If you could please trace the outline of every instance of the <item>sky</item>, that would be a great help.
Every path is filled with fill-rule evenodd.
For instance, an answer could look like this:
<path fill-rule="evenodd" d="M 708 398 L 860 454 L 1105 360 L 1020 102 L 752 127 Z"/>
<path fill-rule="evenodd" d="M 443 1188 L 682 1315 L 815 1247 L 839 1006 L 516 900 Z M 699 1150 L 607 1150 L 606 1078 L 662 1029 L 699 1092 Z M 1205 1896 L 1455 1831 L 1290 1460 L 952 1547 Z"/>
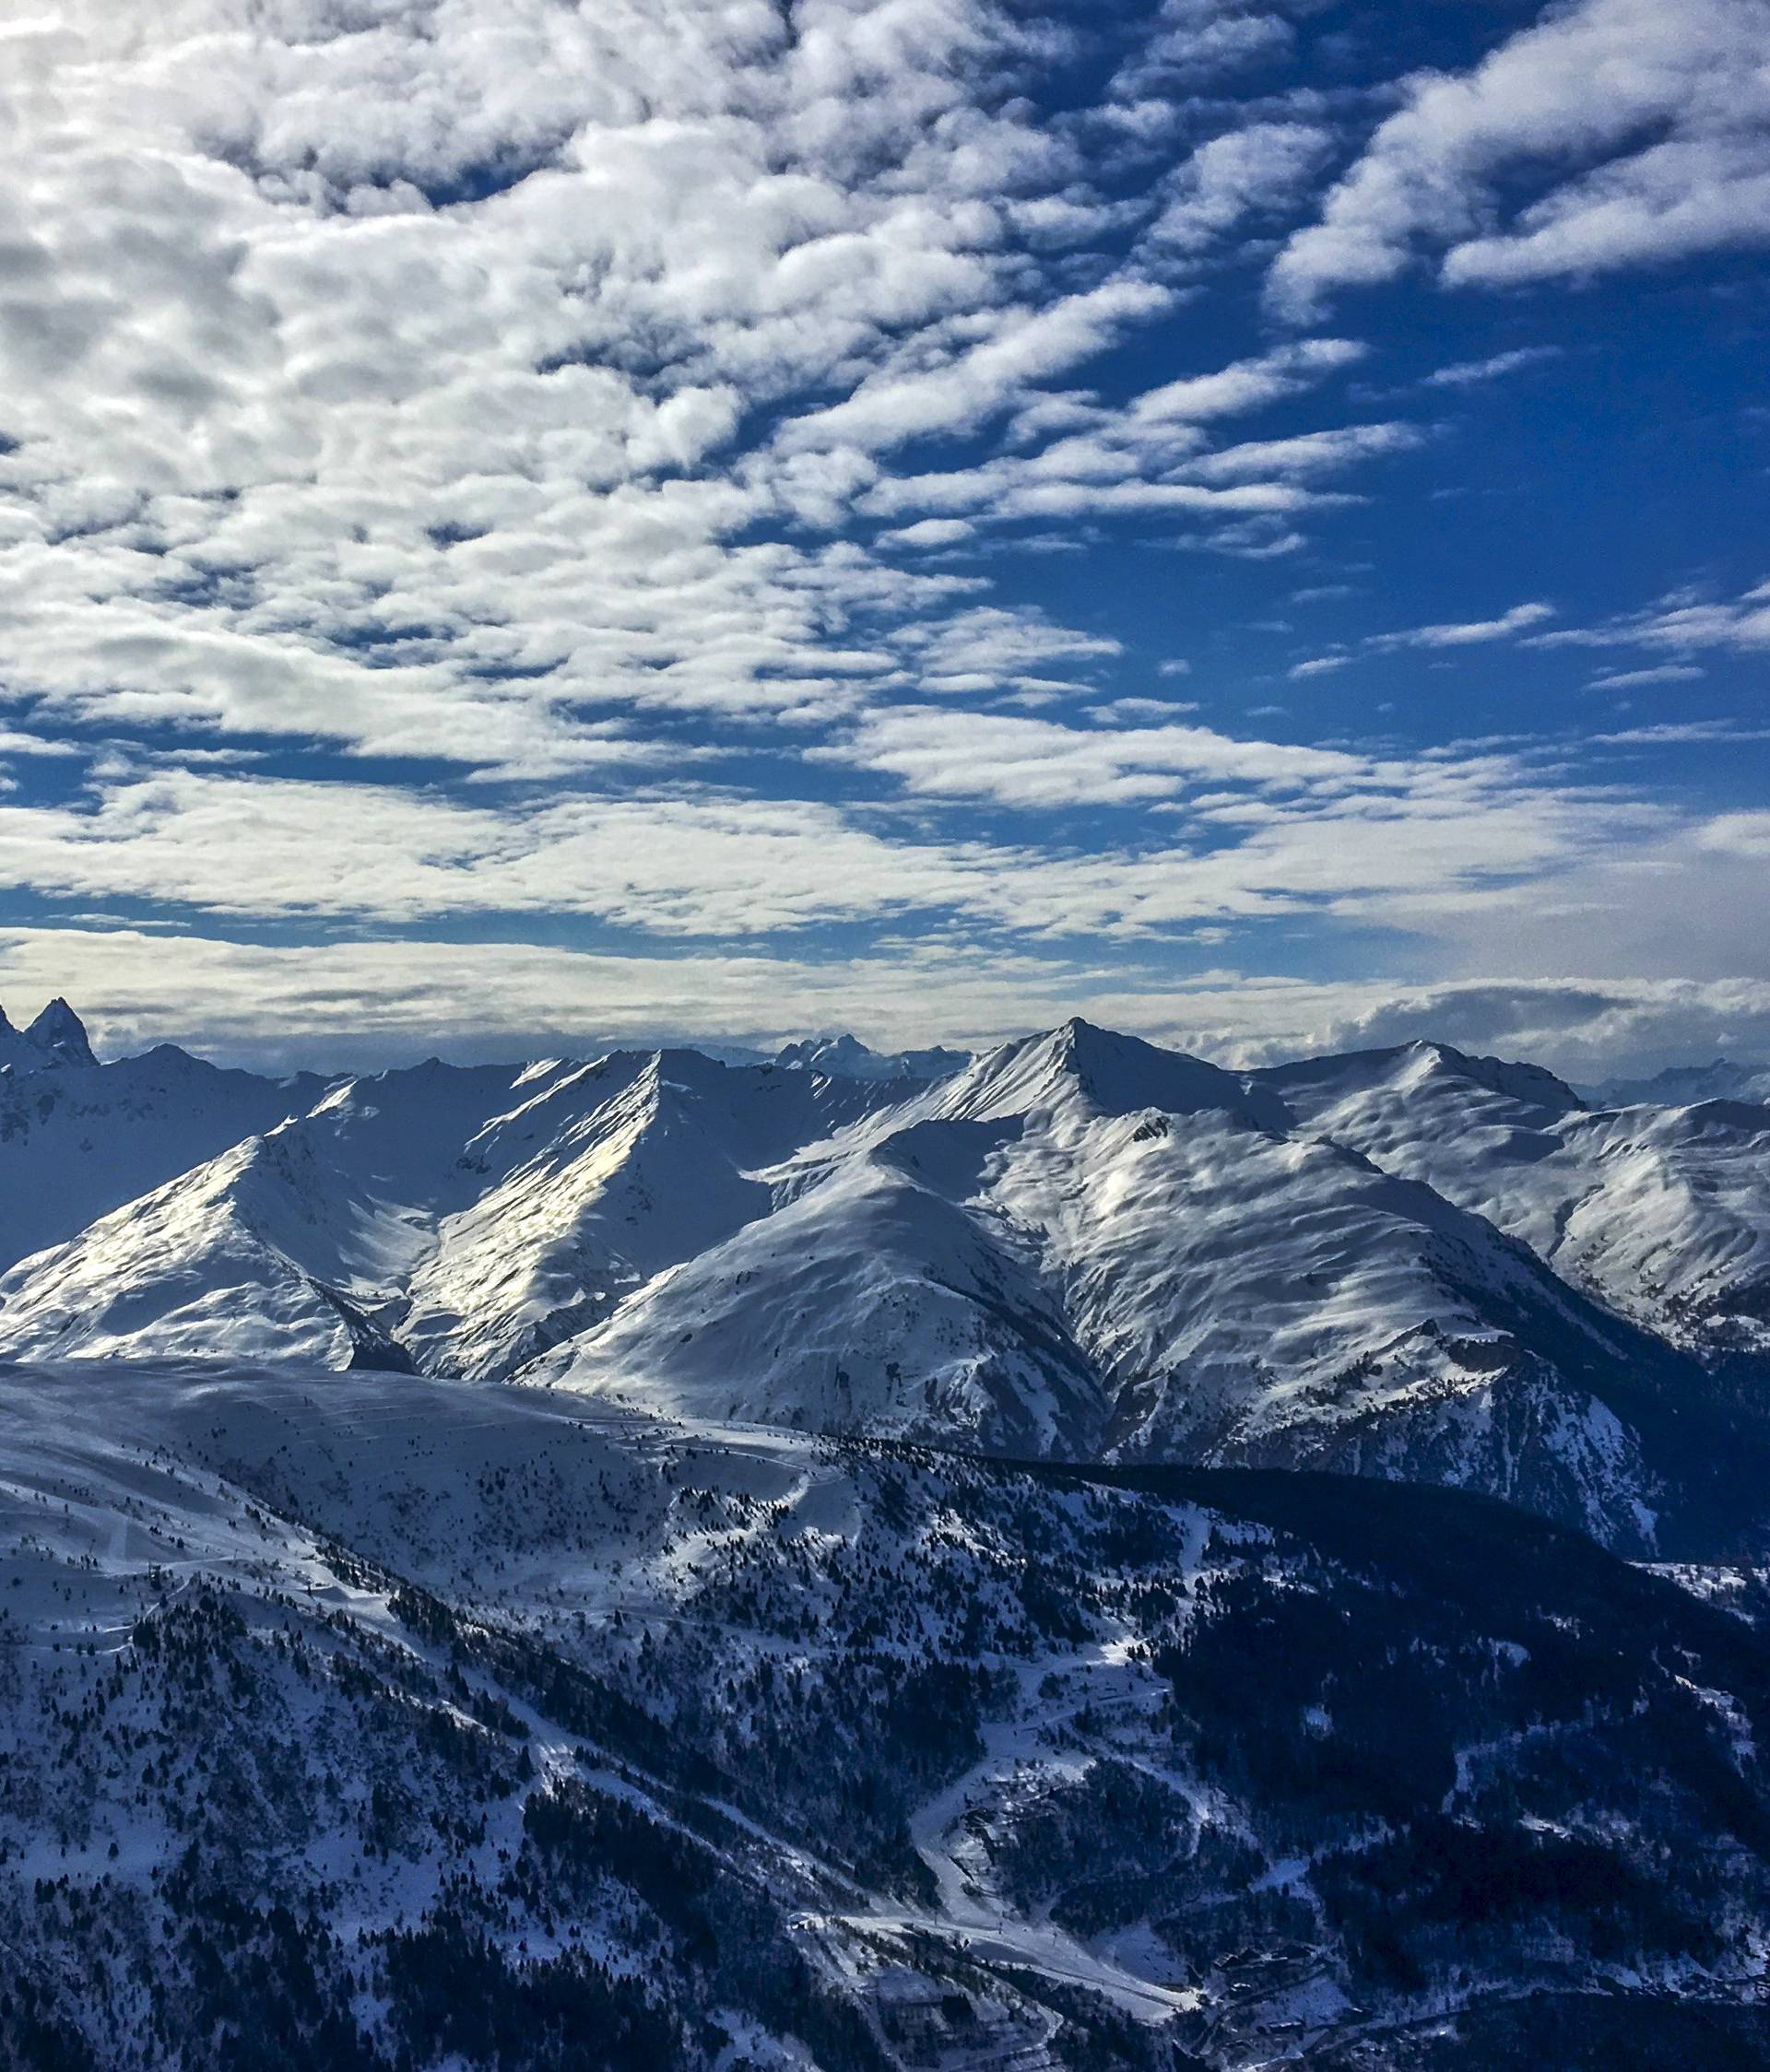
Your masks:
<path fill-rule="evenodd" d="M 368 1065 L 679 1038 L 755 1044 L 843 1027 L 877 1044 L 985 1041 L 1081 1013 L 1237 1063 L 1429 1036 L 1587 1074 L 1770 1051 L 1770 0 L 23 0 L 0 25 L 0 995 L 17 1021 L 65 993 L 111 1053 L 169 1038 L 238 1062 Z"/>

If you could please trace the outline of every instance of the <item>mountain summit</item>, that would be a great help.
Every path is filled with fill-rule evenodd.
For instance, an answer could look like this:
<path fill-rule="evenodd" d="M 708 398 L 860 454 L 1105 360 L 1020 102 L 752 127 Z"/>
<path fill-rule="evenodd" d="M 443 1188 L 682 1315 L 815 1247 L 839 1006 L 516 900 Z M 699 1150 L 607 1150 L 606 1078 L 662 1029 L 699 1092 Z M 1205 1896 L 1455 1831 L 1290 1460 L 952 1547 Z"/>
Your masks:
<path fill-rule="evenodd" d="M 50 1066 L 96 1067 L 98 1062 L 80 1019 L 65 1000 L 59 996 L 52 1000 L 22 1032 L 17 1029 L 0 1008 L 0 1066 L 8 1066 L 16 1073 L 32 1072 Z"/>
<path fill-rule="evenodd" d="M 94 1067 L 98 1062 L 91 1049 L 84 1025 L 65 999 L 56 995 L 44 1007 L 25 1030 L 25 1040 L 41 1052 L 51 1063 Z"/>

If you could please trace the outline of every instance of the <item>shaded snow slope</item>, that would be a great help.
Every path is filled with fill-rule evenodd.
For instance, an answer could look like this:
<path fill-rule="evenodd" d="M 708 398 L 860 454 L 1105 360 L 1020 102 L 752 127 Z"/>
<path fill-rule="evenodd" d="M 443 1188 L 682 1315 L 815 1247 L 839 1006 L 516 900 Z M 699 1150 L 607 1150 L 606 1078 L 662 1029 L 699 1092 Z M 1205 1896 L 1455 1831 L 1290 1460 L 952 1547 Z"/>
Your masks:
<path fill-rule="evenodd" d="M 101 1219 L 67 1244 L 27 1261 L 0 1282 L 0 1343 L 7 1354 L 290 1359 L 344 1367 L 363 1360 L 400 1363 L 372 1316 L 423 1242 L 398 1207 L 349 1184 L 316 1159 L 311 1136 L 287 1124 Z"/>
<path fill-rule="evenodd" d="M 892 2067 L 1246 2071 L 1280 2062 L 1428 2072 L 1770 2064 L 1763 1992 L 1770 1654 L 1749 1624 L 1518 1513 L 1446 1492 L 1211 1470 L 1014 1471 L 959 1455 L 607 1414 L 554 1393 L 402 1376 L 139 1362 L 0 1372 L 0 2063 L 137 2071 L 492 2064 L 574 2072 L 593 2057 L 675 2072 L 891 2072 Z"/>
<path fill-rule="evenodd" d="M 324 1091 L 325 1081 L 311 1074 L 280 1080 L 218 1068 L 167 1044 L 138 1056 L 85 1069 L 46 1068 L 40 1055 L 31 1069 L 0 1073 L 0 1266 L 73 1236 L 94 1219 L 310 1107 Z"/>
<path fill-rule="evenodd" d="M 1251 1076 L 1288 1103 L 1303 1127 L 1361 1150 L 1385 1169 L 1412 1176 L 1524 1241 L 1558 1273 L 1630 1318 L 1699 1349 L 1770 1353 L 1770 1110 L 1738 1101 L 1592 1111 L 1551 1075 L 1424 1044 L 1309 1062 Z"/>

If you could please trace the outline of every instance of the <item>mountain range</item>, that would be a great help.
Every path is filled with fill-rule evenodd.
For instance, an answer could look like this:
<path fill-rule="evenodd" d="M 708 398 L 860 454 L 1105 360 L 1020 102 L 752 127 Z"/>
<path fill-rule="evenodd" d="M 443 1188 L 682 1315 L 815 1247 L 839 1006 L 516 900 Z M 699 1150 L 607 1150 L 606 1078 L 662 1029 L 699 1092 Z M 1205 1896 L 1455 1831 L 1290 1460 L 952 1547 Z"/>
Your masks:
<path fill-rule="evenodd" d="M 958 1445 L 1007 1457 L 1316 1467 L 1468 1487 L 1511 1499 L 1636 1553 L 1756 1545 L 1770 1344 L 1770 1108 L 1735 1100 L 1597 1108 L 1548 1072 L 1425 1042 L 1238 1073 L 1078 1020 L 978 1055 L 923 1054 L 922 1076 L 839 1042 L 744 1065 L 683 1048 L 503 1066 L 423 1065 L 336 1080 L 224 1073 L 170 1047 L 100 1066 L 62 1004 L 47 1012 L 56 1052 L 5 1077 L 0 1160 L 8 1160 L 0 1358 L 273 1360 L 539 1383 L 656 1412 Z"/>
<path fill-rule="evenodd" d="M 1242 1072 L 1078 1021 L 985 1051 L 876 1054 L 829 1036 L 756 1062 L 685 1048 L 283 1079 L 218 1068 L 171 1046 L 102 1065 L 58 1002 L 0 1060 L 0 2062 L 57 2072 L 576 2072 L 583 2066 L 718 2072 L 1238 2072 L 1298 2061 L 1336 2072 L 1770 2066 L 1770 1108 L 1740 1095 L 1611 1103 L 1538 1069 L 1423 1042 Z"/>

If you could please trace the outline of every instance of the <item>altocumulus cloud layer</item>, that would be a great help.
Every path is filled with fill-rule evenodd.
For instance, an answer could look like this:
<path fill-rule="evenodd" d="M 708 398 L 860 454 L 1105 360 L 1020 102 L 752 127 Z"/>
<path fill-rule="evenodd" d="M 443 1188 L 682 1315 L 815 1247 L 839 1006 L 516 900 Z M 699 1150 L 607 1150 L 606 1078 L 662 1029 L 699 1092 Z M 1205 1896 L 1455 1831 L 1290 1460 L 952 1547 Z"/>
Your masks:
<path fill-rule="evenodd" d="M 175 0 L 151 10 L 76 0 L 0 24 L 0 664 L 5 985 L 77 994 L 113 1042 L 174 1034 L 241 1055 L 502 1049 L 549 1036 L 773 1035 L 837 1019 L 881 1038 L 991 1035 L 1080 1007 L 1228 1054 L 1433 1031 L 1580 1061 L 1770 1046 L 1759 676 L 1770 642 L 1770 553 L 1684 459 L 1682 483 L 1642 441 L 1658 405 L 1629 390 L 1633 360 L 1701 359 L 1707 451 L 1751 437 L 1770 194 L 1770 6 L 1757 0 L 1597 0 L 1446 27 L 1374 9 L 1352 29 L 1314 3 L 1045 9 L 969 1 Z M 1667 494 L 1638 554 L 1606 552 L 1593 507 L 1652 480 Z"/>

